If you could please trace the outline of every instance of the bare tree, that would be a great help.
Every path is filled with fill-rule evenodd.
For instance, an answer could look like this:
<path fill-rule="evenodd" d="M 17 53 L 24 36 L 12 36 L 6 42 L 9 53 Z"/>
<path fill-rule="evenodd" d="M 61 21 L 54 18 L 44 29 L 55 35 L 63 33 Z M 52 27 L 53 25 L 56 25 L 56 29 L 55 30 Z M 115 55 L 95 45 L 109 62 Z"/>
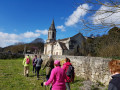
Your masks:
<path fill-rule="evenodd" d="M 80 7 L 81 9 L 86 10 L 88 15 L 87 16 L 86 18 L 81 18 L 81 21 L 84 25 L 85 26 L 84 29 L 95 30 L 106 28 L 109 30 L 111 27 L 115 27 L 115 26 L 119 27 L 120 25 L 120 0 L 74 0 L 74 6 L 78 6 L 77 7 L 80 5 L 85 4 L 89 5 L 89 9 L 87 8 Z"/>

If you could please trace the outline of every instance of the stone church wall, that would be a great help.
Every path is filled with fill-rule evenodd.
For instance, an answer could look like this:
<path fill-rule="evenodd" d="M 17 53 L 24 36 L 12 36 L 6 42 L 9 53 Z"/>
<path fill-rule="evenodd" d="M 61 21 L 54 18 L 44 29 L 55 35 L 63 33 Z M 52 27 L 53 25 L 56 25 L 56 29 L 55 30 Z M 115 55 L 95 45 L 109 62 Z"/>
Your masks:
<path fill-rule="evenodd" d="M 106 58 L 96 57 L 80 56 L 70 56 L 61 55 L 57 56 L 53 56 L 54 59 L 57 60 L 55 59 L 60 60 L 64 60 L 66 56 L 67 57 L 70 58 L 72 64 L 75 68 L 75 72 L 76 76 L 79 76 L 83 78 L 88 79 L 95 82 L 100 82 L 104 84 L 104 85 L 108 85 L 110 78 L 111 78 L 110 75 L 108 68 L 108 62 L 112 59 Z M 47 56 L 46 55 L 42 55 L 43 60 L 46 60 L 47 58 Z M 33 55 L 30 56 L 33 57 Z"/>

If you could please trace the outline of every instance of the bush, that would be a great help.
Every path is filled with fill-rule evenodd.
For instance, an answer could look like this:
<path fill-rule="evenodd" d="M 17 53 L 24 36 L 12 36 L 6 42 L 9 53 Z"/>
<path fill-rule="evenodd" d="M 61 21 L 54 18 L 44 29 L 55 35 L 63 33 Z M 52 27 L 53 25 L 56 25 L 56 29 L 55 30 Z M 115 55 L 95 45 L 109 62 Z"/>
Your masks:
<path fill-rule="evenodd" d="M 24 58 L 24 55 L 22 54 L 17 54 L 5 53 L 0 53 L 0 59 L 15 59 L 20 58 Z"/>

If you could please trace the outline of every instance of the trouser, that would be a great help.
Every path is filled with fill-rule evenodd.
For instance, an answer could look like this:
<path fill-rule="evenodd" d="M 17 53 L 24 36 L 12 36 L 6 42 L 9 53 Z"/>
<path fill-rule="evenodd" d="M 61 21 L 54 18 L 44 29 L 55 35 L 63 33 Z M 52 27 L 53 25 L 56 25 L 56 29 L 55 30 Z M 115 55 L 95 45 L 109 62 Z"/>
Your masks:
<path fill-rule="evenodd" d="M 28 73 L 29 75 L 29 66 L 24 66 L 24 75 L 25 77 Z"/>
<path fill-rule="evenodd" d="M 46 79 L 48 82 L 48 80 L 50 76 L 51 75 L 46 75 Z"/>
<path fill-rule="evenodd" d="M 36 74 L 36 66 L 33 66 L 33 73 L 35 71 Z"/>
<path fill-rule="evenodd" d="M 66 90 L 70 90 L 70 86 L 69 82 L 64 83 L 66 84 Z"/>
<path fill-rule="evenodd" d="M 42 67 L 36 67 L 37 74 L 37 78 L 39 78 L 39 72 L 41 68 Z"/>

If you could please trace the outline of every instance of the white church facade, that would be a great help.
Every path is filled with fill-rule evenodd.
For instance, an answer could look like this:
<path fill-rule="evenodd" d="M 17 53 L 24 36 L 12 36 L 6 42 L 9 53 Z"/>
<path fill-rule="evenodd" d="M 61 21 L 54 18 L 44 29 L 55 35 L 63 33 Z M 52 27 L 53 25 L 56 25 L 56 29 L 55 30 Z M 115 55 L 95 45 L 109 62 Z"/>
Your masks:
<path fill-rule="evenodd" d="M 85 40 L 86 40 L 84 36 L 80 33 L 78 33 L 75 35 L 71 37 L 62 39 L 56 40 L 56 31 L 55 27 L 54 20 L 53 20 L 51 25 L 48 31 L 48 39 L 47 39 L 45 44 L 44 47 L 44 54 L 49 55 L 47 54 L 58 55 L 68 55 L 73 52 L 74 52 L 75 48 L 77 48 L 79 46 L 80 47 Z"/>

